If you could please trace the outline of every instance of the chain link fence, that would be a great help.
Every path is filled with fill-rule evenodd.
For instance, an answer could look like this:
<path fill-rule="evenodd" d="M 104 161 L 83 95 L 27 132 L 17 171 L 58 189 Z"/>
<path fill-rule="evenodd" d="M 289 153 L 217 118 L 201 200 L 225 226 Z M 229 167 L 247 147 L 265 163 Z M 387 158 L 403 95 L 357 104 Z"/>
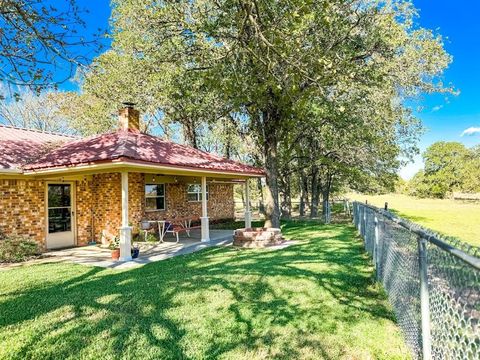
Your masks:
<path fill-rule="evenodd" d="M 353 222 L 364 240 L 365 249 L 372 257 L 375 266 L 377 279 L 384 286 L 406 340 L 415 359 L 480 359 L 480 267 L 479 248 L 467 245 L 450 238 L 443 237 L 406 220 L 399 218 L 387 211 L 354 201 L 353 206 Z"/>

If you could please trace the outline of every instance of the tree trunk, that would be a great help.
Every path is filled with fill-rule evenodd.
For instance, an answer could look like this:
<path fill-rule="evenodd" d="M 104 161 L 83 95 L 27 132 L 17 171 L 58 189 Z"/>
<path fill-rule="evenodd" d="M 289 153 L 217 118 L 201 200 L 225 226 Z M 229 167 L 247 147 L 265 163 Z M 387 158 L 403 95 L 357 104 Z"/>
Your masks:
<path fill-rule="evenodd" d="M 290 219 L 291 217 L 292 208 L 291 195 L 291 187 L 289 182 L 288 181 L 284 181 L 283 183 L 282 202 L 281 206 L 282 210 L 282 218 Z"/>
<path fill-rule="evenodd" d="M 318 207 L 320 199 L 320 193 L 318 183 L 318 169 L 314 169 L 312 172 L 311 193 L 311 197 L 310 218 L 314 218 L 318 216 Z"/>
<path fill-rule="evenodd" d="M 332 186 L 333 176 L 330 172 L 327 172 L 325 181 L 323 184 L 321 180 L 319 182 L 319 190 L 322 194 L 322 215 L 323 219 L 326 224 L 329 224 L 331 220 L 331 211 L 329 201 L 330 194 Z"/>
<path fill-rule="evenodd" d="M 184 138 L 187 144 L 191 146 L 196 149 L 198 149 L 198 143 L 197 138 L 196 127 L 193 121 L 189 120 L 185 121 L 184 121 L 182 125 Z"/>
<path fill-rule="evenodd" d="M 279 121 L 279 117 L 274 111 L 270 112 L 263 112 L 264 138 L 264 144 L 263 149 L 265 161 L 266 180 L 265 223 L 265 227 L 269 228 L 273 227 L 278 229 L 280 226 L 279 192 L 278 185 L 278 164 L 277 149 L 278 145 L 277 132 L 277 125 Z"/>
<path fill-rule="evenodd" d="M 331 219 L 330 209 L 329 202 L 330 188 L 326 189 L 322 192 L 322 213 L 323 219 L 326 224 L 329 224 Z"/>
<path fill-rule="evenodd" d="M 307 203 L 308 205 L 308 181 L 307 177 L 304 172 L 305 171 L 301 171 L 300 174 L 299 185 L 300 183 L 300 197 L 299 214 L 301 217 L 305 216 L 306 208 Z"/>
<path fill-rule="evenodd" d="M 257 178 L 257 189 L 258 189 L 260 194 L 258 204 L 258 209 L 259 213 L 265 216 L 265 209 L 263 191 L 262 182 L 260 178 Z"/>
<path fill-rule="evenodd" d="M 224 145 L 224 156 L 225 158 L 230 159 L 231 157 L 231 143 L 230 139 L 227 139 Z"/>

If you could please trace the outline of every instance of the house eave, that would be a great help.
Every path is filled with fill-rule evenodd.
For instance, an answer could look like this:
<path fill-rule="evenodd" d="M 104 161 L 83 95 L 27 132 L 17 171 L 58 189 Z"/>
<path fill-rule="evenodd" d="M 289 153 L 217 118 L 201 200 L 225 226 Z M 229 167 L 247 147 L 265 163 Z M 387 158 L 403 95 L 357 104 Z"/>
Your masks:
<path fill-rule="evenodd" d="M 16 168 L 0 168 L 0 175 L 3 174 L 11 175 L 12 174 L 21 174 L 24 172 L 20 169 Z"/>
<path fill-rule="evenodd" d="M 161 172 L 166 174 L 179 175 L 188 175 L 205 176 L 220 175 L 224 177 L 244 179 L 247 178 L 253 178 L 264 177 L 264 174 L 260 174 L 244 172 L 239 172 L 227 170 L 218 170 L 206 169 L 183 166 L 167 165 L 120 159 L 110 161 L 68 166 L 53 167 L 38 169 L 25 170 L 23 174 L 27 176 L 38 177 L 61 175 L 66 175 L 84 173 L 90 173 L 112 171 L 132 171 L 137 172 L 141 171 L 145 172 L 154 173 Z"/>

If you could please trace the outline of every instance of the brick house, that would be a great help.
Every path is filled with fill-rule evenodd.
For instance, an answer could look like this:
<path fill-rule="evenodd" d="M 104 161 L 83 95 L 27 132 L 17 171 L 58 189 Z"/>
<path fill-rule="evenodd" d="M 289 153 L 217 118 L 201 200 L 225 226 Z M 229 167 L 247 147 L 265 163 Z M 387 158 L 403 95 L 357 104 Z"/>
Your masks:
<path fill-rule="evenodd" d="M 177 144 L 139 131 L 139 113 L 130 103 L 119 111 L 119 127 L 117 131 L 88 138 L 83 138 L 4 126 L 0 125 L 0 231 L 7 235 L 14 234 L 34 238 L 45 249 L 84 245 L 91 241 L 108 241 L 114 236 L 120 235 L 122 257 L 128 258 L 131 235 L 137 231 L 142 220 L 157 220 L 175 217 L 200 217 L 202 241 L 209 241 L 209 220 L 230 219 L 234 216 L 233 184 L 238 183 L 248 184 L 248 178 L 264 176 L 263 170 L 227 159 L 183 145 Z M 250 211 L 246 208 L 246 225 L 250 224 Z"/>

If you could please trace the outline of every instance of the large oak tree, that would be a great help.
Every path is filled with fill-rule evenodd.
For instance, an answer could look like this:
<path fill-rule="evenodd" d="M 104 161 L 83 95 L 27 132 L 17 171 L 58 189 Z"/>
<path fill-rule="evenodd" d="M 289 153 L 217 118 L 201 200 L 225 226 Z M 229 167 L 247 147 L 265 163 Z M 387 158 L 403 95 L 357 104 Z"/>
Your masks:
<path fill-rule="evenodd" d="M 349 101 L 359 102 L 360 108 L 374 106 L 375 120 L 362 127 L 354 126 L 352 131 L 361 131 L 373 127 L 372 136 L 362 139 L 360 150 L 367 152 L 369 140 L 375 149 L 384 140 L 379 134 L 394 135 L 404 118 L 389 113 L 402 109 L 405 99 L 423 92 L 447 90 L 438 78 L 451 59 L 444 51 L 441 37 L 415 24 L 416 11 L 410 1 L 342 0 L 293 0 L 280 2 L 273 0 L 209 0 L 189 1 L 115 0 L 112 22 L 114 27 L 112 51 L 98 59 L 92 72 L 86 79 L 85 89 L 104 97 L 110 86 L 119 90 L 109 92 L 114 96 L 130 94 L 135 101 L 163 112 L 164 116 L 185 125 L 193 121 L 207 122 L 222 119 L 228 114 L 239 123 L 245 122 L 266 169 L 266 208 L 267 226 L 279 226 L 279 181 L 281 162 L 290 154 L 279 154 L 300 138 L 291 133 L 318 132 L 318 140 L 322 149 L 329 149 L 322 142 L 340 138 L 337 130 L 348 127 L 349 122 L 365 123 L 367 116 L 354 116 L 359 109 L 349 111 Z M 387 137 L 386 146 L 395 145 L 389 153 L 397 153 L 396 144 Z M 315 151 L 307 143 L 304 152 Z M 382 116 L 392 120 L 381 122 Z M 325 126 L 317 127 L 319 121 Z"/>

